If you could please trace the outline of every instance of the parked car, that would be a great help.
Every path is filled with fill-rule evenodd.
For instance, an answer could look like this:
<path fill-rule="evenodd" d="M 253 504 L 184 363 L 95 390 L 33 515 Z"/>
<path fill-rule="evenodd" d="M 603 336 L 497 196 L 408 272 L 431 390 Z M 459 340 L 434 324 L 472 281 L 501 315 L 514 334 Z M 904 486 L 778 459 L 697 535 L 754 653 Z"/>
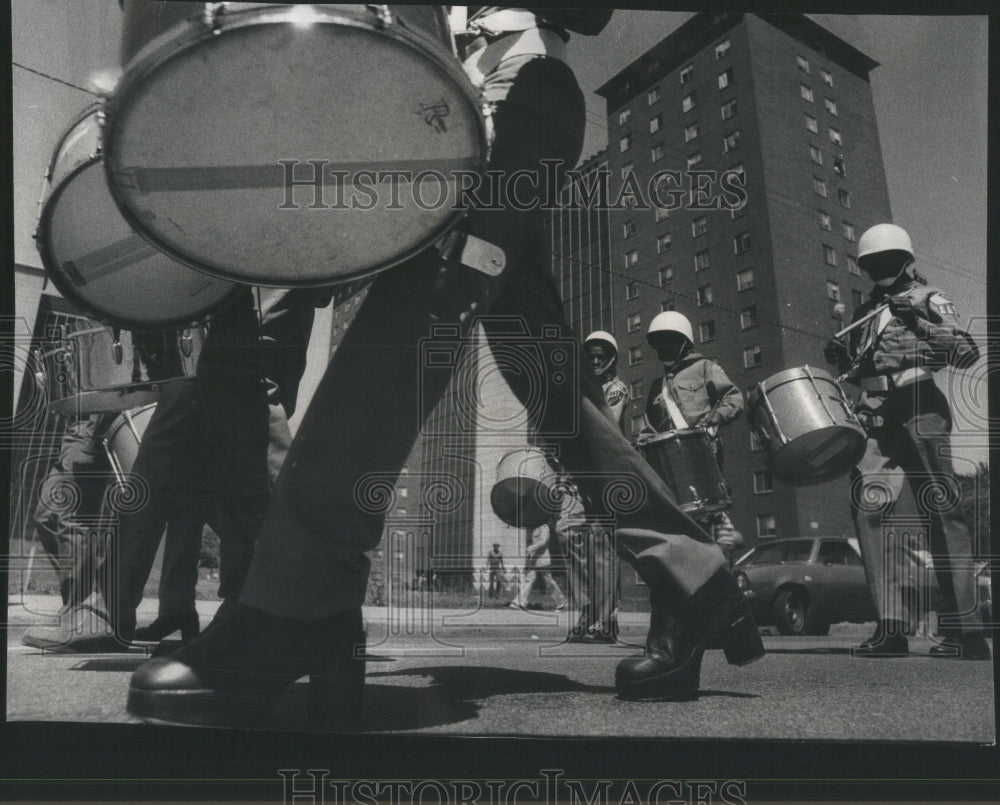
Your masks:
<path fill-rule="evenodd" d="M 878 616 L 868 588 L 863 565 L 855 539 L 819 536 L 776 540 L 761 544 L 739 558 L 733 567 L 737 580 L 749 600 L 758 624 L 774 624 L 779 632 L 786 635 L 822 635 L 828 633 L 831 624 L 845 621 L 859 623 L 877 620 Z M 930 553 L 920 549 L 907 549 L 902 560 L 906 562 L 903 596 L 911 622 L 906 626 L 909 632 L 916 633 L 922 621 L 938 608 L 940 593 Z M 985 624 L 992 623 L 992 601 L 988 564 L 982 563 L 977 569 L 980 611 Z"/>

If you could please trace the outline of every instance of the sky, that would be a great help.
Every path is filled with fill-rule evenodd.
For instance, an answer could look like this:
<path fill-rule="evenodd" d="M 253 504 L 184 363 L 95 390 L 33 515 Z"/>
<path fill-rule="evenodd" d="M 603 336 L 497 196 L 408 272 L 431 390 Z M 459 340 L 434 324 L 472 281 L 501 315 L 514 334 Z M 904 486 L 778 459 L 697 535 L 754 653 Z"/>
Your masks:
<path fill-rule="evenodd" d="M 988 18 L 984 16 L 840 15 L 817 14 L 808 16 L 880 63 L 871 73 L 871 83 L 894 222 L 908 230 L 913 238 L 919 270 L 930 282 L 946 290 L 972 333 L 985 334 L 987 225 L 987 145 Z M 587 98 L 588 116 L 583 156 L 590 156 L 607 144 L 605 101 L 594 90 L 694 15 L 689 13 L 619 10 L 599 38 L 574 37 L 570 44 L 570 61 Z M 939 383 L 951 386 L 956 423 L 953 441 L 957 452 L 976 460 L 986 459 L 985 360 L 966 373 L 939 374 Z M 859 222 L 859 232 L 874 222 Z"/>

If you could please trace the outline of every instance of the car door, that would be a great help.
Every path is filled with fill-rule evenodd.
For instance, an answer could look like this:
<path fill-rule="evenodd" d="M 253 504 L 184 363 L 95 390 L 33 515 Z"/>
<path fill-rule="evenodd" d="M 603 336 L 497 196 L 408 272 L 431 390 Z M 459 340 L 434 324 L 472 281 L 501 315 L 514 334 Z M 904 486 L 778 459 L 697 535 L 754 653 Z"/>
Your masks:
<path fill-rule="evenodd" d="M 833 623 L 854 618 L 860 611 L 868 594 L 863 568 L 855 566 L 851 560 L 858 557 L 845 540 L 821 540 L 815 563 L 812 572 L 816 594 L 814 604 L 823 618 Z"/>

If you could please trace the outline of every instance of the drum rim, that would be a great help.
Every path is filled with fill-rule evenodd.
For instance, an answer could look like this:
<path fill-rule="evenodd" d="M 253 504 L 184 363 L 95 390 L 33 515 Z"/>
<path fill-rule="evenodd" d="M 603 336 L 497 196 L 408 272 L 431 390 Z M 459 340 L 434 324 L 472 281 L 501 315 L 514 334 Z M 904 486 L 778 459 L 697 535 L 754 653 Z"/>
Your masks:
<path fill-rule="evenodd" d="M 86 164 L 91 164 L 92 160 L 101 157 L 102 146 L 100 132 L 100 116 L 104 107 L 104 102 L 96 101 L 83 109 L 72 121 L 59 138 L 54 148 L 46 170 L 45 178 L 47 185 L 51 187 L 51 177 L 60 153 L 73 131 L 85 120 L 89 117 L 94 116 L 96 120 L 98 131 L 97 151 L 91 155 Z"/>
<path fill-rule="evenodd" d="M 101 132 L 101 144 L 106 180 L 115 203 L 127 223 L 157 249 L 182 264 L 214 277 L 243 285 L 282 288 L 318 288 L 364 279 L 412 259 L 458 226 L 465 216 L 465 210 L 455 209 L 413 246 L 384 262 L 332 278 L 284 278 L 277 280 L 262 277 L 236 276 L 216 266 L 201 262 L 165 243 L 155 233 L 145 231 L 138 214 L 127 205 L 125 195 L 113 175 L 112 162 L 121 114 L 147 78 L 200 43 L 225 32 L 275 23 L 286 23 L 294 8 L 269 5 L 259 10 L 243 10 L 228 17 L 224 14 L 216 30 L 194 15 L 151 39 L 140 48 L 124 67 L 123 75 L 114 93 L 105 103 Z M 385 34 L 431 61 L 451 76 L 460 91 L 467 99 L 477 125 L 478 141 L 480 146 L 477 170 L 482 174 L 488 166 L 488 137 L 479 94 L 455 57 L 454 61 L 444 58 L 436 47 L 427 47 L 430 37 L 395 23 L 384 28 L 368 19 L 351 16 L 342 8 L 336 11 L 318 4 L 316 24 L 341 25 Z"/>
<path fill-rule="evenodd" d="M 70 396 L 51 401 L 47 405 L 48 412 L 55 415 L 77 415 L 87 416 L 95 413 L 123 411 L 129 411 L 150 404 L 154 404 L 164 387 L 172 387 L 176 384 L 193 382 L 194 377 L 176 377 L 161 381 L 127 384 L 99 389 L 89 389 Z M 141 403 L 139 405 L 131 404 L 123 408 L 106 408 L 78 409 L 78 405 L 96 397 L 101 394 L 118 392 L 120 398 L 125 391 L 156 395 L 153 401 Z"/>
<path fill-rule="evenodd" d="M 676 429 L 657 433 L 656 435 L 651 437 L 640 445 L 642 447 L 660 442 L 689 437 L 701 436 L 711 440 L 711 438 L 706 428 L 692 428 Z"/>
<path fill-rule="evenodd" d="M 151 402 L 129 409 L 125 409 L 118 414 L 108 427 L 103 436 L 103 437 L 110 445 L 122 428 L 127 426 L 127 421 L 124 416 L 125 413 L 129 413 L 134 417 L 141 415 L 151 408 L 155 409 L 157 402 Z"/>
<path fill-rule="evenodd" d="M 829 381 L 839 387 L 835 377 L 829 372 L 821 367 L 811 365 L 806 363 L 800 366 L 790 367 L 775 373 L 754 384 L 748 391 L 747 395 L 765 393 L 783 384 L 797 380 L 809 380 L 816 378 Z M 811 375 L 806 373 L 807 368 Z"/>

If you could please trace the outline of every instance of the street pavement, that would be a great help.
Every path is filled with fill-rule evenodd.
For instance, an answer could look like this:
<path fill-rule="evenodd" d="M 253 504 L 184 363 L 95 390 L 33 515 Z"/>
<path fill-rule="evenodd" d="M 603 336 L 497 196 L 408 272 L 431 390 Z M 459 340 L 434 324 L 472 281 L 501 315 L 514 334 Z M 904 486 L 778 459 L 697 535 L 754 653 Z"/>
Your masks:
<path fill-rule="evenodd" d="M 926 654 L 932 643 L 927 637 L 911 640 L 911 656 L 897 659 L 864 659 L 851 656 L 851 647 L 869 634 L 873 625 L 838 624 L 824 637 L 792 638 L 765 633 L 766 658 L 742 669 L 727 665 L 720 651 L 707 652 L 703 666 L 701 694 L 695 703 L 629 702 L 616 698 L 613 683 L 615 663 L 639 650 L 649 621 L 645 613 L 622 613 L 622 646 L 575 646 L 562 641 L 573 614 L 490 608 L 473 611 L 367 608 L 368 652 L 364 731 L 469 735 L 592 736 L 646 736 L 769 739 L 840 739 L 858 741 L 950 741 L 990 744 L 995 736 L 993 663 L 932 659 Z M 127 654 L 82 655 L 43 652 L 20 644 L 27 627 L 44 621 L 59 606 L 56 596 L 27 596 L 9 601 L 7 719 L 13 721 L 134 722 L 124 708 L 130 675 L 146 658 L 146 652 L 134 648 Z M 287 689 L 264 727 L 276 730 L 305 730 L 306 682 L 301 681 Z M 156 601 L 148 598 L 139 610 L 140 624 L 155 617 Z M 219 602 L 198 602 L 204 626 Z"/>

